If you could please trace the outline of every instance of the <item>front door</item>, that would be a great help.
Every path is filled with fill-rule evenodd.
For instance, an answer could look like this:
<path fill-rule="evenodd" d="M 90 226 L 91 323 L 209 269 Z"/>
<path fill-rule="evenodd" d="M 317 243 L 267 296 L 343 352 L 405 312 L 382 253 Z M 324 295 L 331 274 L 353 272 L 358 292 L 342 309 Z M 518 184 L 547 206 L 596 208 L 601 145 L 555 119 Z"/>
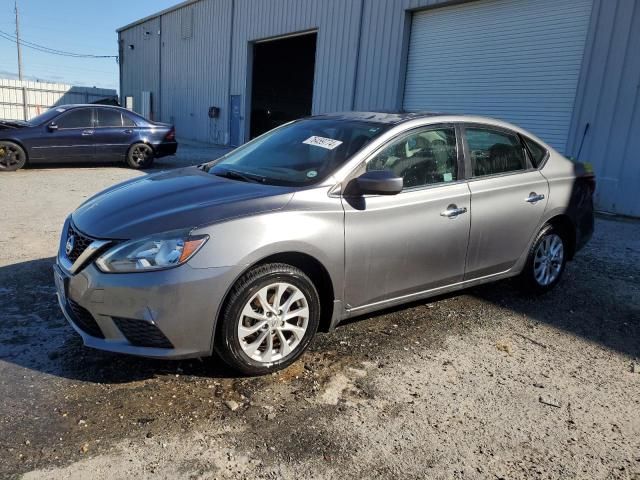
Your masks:
<path fill-rule="evenodd" d="M 44 126 L 45 131 L 33 148 L 40 152 L 38 156 L 49 162 L 88 162 L 94 160 L 94 145 L 93 108 L 77 108 L 62 114 L 49 124 L 55 127 L 55 129 Z"/>
<path fill-rule="evenodd" d="M 547 203 L 549 190 L 547 181 L 540 172 L 531 166 L 519 137 L 513 132 L 486 126 L 466 126 L 463 134 L 466 144 L 472 176 L 469 181 L 473 211 L 465 280 L 481 277 L 506 271 L 515 265 L 519 258 L 524 254 L 538 226 Z"/>
<path fill-rule="evenodd" d="M 410 298 L 412 294 L 459 282 L 463 280 L 471 217 L 470 192 L 459 167 L 462 156 L 459 151 L 455 127 L 447 125 L 413 130 L 392 141 L 373 156 L 361 170 L 390 170 L 404 179 L 404 191 L 394 196 L 343 197 L 345 213 L 345 302 L 354 313 L 361 307 L 400 297 Z"/>

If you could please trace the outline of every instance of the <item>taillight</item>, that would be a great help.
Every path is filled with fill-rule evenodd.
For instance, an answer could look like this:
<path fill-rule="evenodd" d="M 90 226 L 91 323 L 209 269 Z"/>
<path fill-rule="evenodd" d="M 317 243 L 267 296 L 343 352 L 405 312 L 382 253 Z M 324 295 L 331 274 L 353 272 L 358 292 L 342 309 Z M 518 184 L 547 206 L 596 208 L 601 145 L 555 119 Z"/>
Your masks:
<path fill-rule="evenodd" d="M 165 140 L 170 141 L 174 141 L 176 137 L 175 130 L 176 129 L 172 127 L 165 137 Z"/>

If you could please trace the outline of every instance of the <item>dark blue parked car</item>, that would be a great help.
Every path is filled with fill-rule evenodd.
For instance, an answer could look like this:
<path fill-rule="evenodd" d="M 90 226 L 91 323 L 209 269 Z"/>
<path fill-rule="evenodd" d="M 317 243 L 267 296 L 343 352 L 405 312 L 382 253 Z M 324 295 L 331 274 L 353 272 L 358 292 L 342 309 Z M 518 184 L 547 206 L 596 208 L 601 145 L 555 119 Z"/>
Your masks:
<path fill-rule="evenodd" d="M 140 169 L 149 167 L 155 158 L 175 154 L 177 147 L 174 127 L 169 124 L 150 121 L 126 109 L 120 107 L 96 105 L 62 105 L 51 109 L 28 121 L 0 120 L 0 171 L 12 171 L 23 167 L 26 163 L 91 162 L 124 160 L 130 167 Z"/>

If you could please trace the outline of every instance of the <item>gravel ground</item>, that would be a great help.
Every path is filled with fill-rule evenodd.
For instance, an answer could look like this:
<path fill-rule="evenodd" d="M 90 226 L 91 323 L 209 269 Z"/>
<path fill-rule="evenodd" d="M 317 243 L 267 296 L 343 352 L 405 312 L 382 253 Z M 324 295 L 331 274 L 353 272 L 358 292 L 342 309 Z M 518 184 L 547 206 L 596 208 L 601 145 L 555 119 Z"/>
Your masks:
<path fill-rule="evenodd" d="M 33 168 L 0 176 L 0 292 L 0 478 L 102 479 L 140 477 L 163 478 L 598 478 L 640 479 L 640 222 L 598 217 L 594 239 L 571 263 L 558 289 L 542 297 L 528 298 L 507 281 L 350 321 L 329 334 L 320 334 L 302 359 L 283 372 L 260 378 L 237 378 L 216 360 L 170 362 L 124 357 L 86 349 L 64 320 L 56 305 L 51 270 L 63 218 L 87 197 L 113 183 L 141 173 L 115 166 Z M 221 150 L 183 146 L 178 157 L 159 160 L 157 169 L 197 163 L 220 155 Z"/>

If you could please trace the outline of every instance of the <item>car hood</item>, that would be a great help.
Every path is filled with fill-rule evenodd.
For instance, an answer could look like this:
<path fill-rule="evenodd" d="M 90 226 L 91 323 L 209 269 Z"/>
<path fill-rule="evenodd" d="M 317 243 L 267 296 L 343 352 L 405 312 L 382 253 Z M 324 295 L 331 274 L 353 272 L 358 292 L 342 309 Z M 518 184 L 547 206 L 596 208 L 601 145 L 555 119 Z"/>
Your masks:
<path fill-rule="evenodd" d="M 72 214 L 72 221 L 78 230 L 94 238 L 111 239 L 130 239 L 161 232 L 207 225 L 227 219 L 281 209 L 286 205 L 293 195 L 293 188 L 250 183 L 218 177 L 194 167 L 190 167 L 136 178 L 114 186 L 89 199 Z"/>
<path fill-rule="evenodd" d="M 0 119 L 0 130 L 5 129 L 15 129 L 28 127 L 33 126 L 29 123 L 24 121 L 18 120 L 8 120 Z"/>

